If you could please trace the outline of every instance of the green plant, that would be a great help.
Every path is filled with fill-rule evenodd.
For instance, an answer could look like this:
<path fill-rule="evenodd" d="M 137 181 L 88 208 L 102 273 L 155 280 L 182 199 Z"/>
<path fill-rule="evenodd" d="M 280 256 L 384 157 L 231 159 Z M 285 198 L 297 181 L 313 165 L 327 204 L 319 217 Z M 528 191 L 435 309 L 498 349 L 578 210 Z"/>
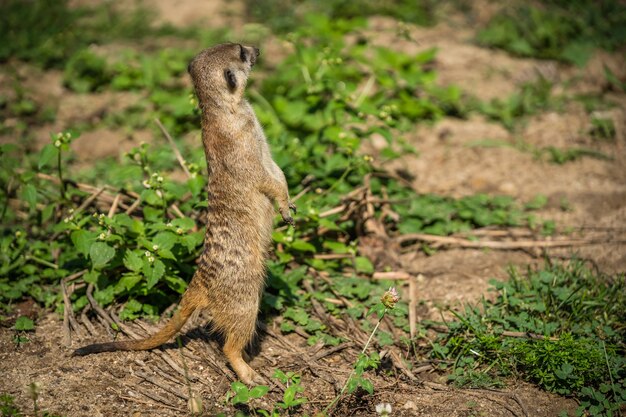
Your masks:
<path fill-rule="evenodd" d="M 269 387 L 262 385 L 249 388 L 240 382 L 236 381 L 231 384 L 231 389 L 226 396 L 226 402 L 234 406 L 241 405 L 246 405 L 253 415 L 260 415 L 270 417 L 277 417 L 281 415 L 281 410 L 285 410 L 291 415 L 303 404 L 308 401 L 306 397 L 300 395 L 304 390 L 300 383 L 300 375 L 290 371 L 286 373 L 277 369 L 273 376 L 284 385 L 286 385 L 281 401 L 276 402 L 276 406 L 270 411 L 263 409 L 251 408 L 249 404 L 250 400 L 261 398 L 265 396 L 269 391 Z"/>
<path fill-rule="evenodd" d="M 2 417 L 21 417 L 22 415 L 19 410 L 14 404 L 14 398 L 10 395 L 6 394 L 2 394 L 0 397 L 0 410 L 2 414 Z"/>
<path fill-rule="evenodd" d="M 512 130 L 522 121 L 529 116 L 551 109 L 558 109 L 562 103 L 562 98 L 553 96 L 552 93 L 553 84 L 548 80 L 540 76 L 536 81 L 524 83 L 519 90 L 504 100 L 496 98 L 488 102 L 478 103 L 478 111 L 484 114 L 489 118 L 499 122 L 508 129 Z"/>
<path fill-rule="evenodd" d="M 367 314 L 376 314 L 378 320 L 354 365 L 354 369 L 344 384 L 337 396 L 324 408 L 324 413 L 328 413 L 342 397 L 345 392 L 352 395 L 358 388 L 362 388 L 370 394 L 372 394 L 374 390 L 373 384 L 367 379 L 362 376 L 367 369 L 377 369 L 380 363 L 380 358 L 377 352 L 373 352 L 370 356 L 366 352 L 383 319 L 388 311 L 394 309 L 399 300 L 396 288 L 392 287 L 382 295 L 379 303 L 374 306 Z"/>
<path fill-rule="evenodd" d="M 525 278 L 512 269 L 509 282 L 491 281 L 497 293 L 494 301 L 483 301 L 479 307 L 467 306 L 462 313 L 454 313 L 458 320 L 446 323 L 448 330 L 433 347 L 432 356 L 453 362 L 453 372 L 449 379 L 460 385 L 491 386 L 502 384 L 500 377 L 515 374 L 533 382 L 545 389 L 564 395 L 576 395 L 581 401 L 580 415 L 584 410 L 594 415 L 610 415 L 625 404 L 626 362 L 623 357 L 624 311 L 621 307 L 625 301 L 626 280 L 624 276 L 607 277 L 594 274 L 578 261 L 572 261 L 570 265 L 548 265 L 543 269 L 529 272 Z"/>
<path fill-rule="evenodd" d="M 543 6 L 535 5 L 517 4 L 510 7 L 505 7 L 501 13 L 497 14 L 477 36 L 478 42 L 484 45 L 501 48 L 516 55 L 563 60 L 581 66 L 585 64 L 596 47 L 613 51 L 625 42 L 626 34 L 621 29 L 626 21 L 623 4 L 613 0 L 598 2 L 590 0 L 579 0 L 568 2 L 558 0 L 546 2 Z"/>

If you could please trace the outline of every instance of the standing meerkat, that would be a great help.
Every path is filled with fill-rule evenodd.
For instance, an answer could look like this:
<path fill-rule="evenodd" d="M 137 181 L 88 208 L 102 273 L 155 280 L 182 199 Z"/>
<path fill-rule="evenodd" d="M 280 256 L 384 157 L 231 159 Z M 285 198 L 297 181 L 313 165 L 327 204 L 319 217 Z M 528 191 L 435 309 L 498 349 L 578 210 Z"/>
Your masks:
<path fill-rule="evenodd" d="M 200 258 L 198 268 L 181 300 L 179 308 L 170 321 L 156 334 L 143 340 L 113 342 L 89 345 L 74 351 L 73 355 L 81 356 L 93 353 L 122 350 L 148 350 L 162 345 L 178 332 L 193 312 L 199 309 L 207 309 L 211 315 L 213 328 L 225 336 L 223 351 L 240 380 L 248 384 L 261 381 L 258 375 L 242 358 L 243 351 L 253 338 L 265 276 L 265 263 L 270 245 L 275 212 L 273 202 L 277 203 L 280 214 L 285 222 L 294 225 L 290 210 L 296 209 L 289 199 L 288 189 L 284 174 L 273 160 L 262 128 L 244 95 L 249 73 L 259 54 L 258 48 L 228 43 L 201 51 L 190 63 L 188 69 L 195 88 L 202 114 L 202 139 L 208 165 L 208 195 L 207 224 L 203 252 Z"/>

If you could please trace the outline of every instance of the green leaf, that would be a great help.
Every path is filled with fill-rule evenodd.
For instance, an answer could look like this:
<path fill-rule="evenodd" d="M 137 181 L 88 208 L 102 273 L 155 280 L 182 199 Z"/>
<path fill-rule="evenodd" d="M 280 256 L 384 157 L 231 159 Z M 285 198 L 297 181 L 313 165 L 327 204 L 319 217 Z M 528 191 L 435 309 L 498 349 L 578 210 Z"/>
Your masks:
<path fill-rule="evenodd" d="M 359 256 L 354 259 L 355 264 L 355 268 L 357 272 L 365 273 L 366 274 L 370 274 L 374 272 L 374 267 L 370 260 L 365 257 Z"/>
<path fill-rule="evenodd" d="M 89 255 L 91 246 L 97 238 L 97 234 L 94 232 L 90 232 L 82 229 L 80 230 L 76 230 L 71 233 L 70 237 L 74 245 L 78 251 L 86 257 Z"/>
<path fill-rule="evenodd" d="M 41 150 L 38 162 L 38 169 L 40 170 L 44 167 L 48 165 L 50 161 L 58 155 L 59 150 L 51 144 L 46 144 L 42 150 Z"/>
<path fill-rule="evenodd" d="M 157 258 L 152 264 L 146 259 L 144 263 L 143 271 L 146 277 L 147 281 L 147 285 L 148 289 L 154 287 L 159 281 L 165 272 L 165 264 Z"/>
<path fill-rule="evenodd" d="M 142 277 L 141 275 L 133 274 L 124 274 L 120 279 L 116 285 L 116 292 L 124 290 L 129 291 L 137 285 L 141 281 Z"/>
<path fill-rule="evenodd" d="M 152 240 L 154 244 L 158 245 L 158 250 L 170 250 L 178 241 L 178 236 L 174 233 L 168 231 L 164 231 L 157 234 Z"/>
<path fill-rule="evenodd" d="M 184 292 L 187 287 L 187 283 L 181 278 L 176 276 L 166 275 L 164 279 L 169 288 L 170 288 L 180 294 Z"/>
<path fill-rule="evenodd" d="M 35 209 L 37 200 L 37 191 L 36 187 L 32 184 L 25 184 L 21 191 L 21 198 L 28 203 L 31 210 Z"/>
<path fill-rule="evenodd" d="M 115 249 L 103 242 L 95 242 L 90 246 L 89 254 L 93 264 L 93 268 L 100 269 L 108 264 L 112 260 L 115 255 Z"/>
<path fill-rule="evenodd" d="M 126 252 L 123 261 L 124 265 L 130 270 L 136 272 L 142 271 L 143 264 L 143 260 L 141 256 L 137 251 L 130 250 L 126 250 Z"/>
<path fill-rule="evenodd" d="M 249 391 L 249 396 L 252 398 L 259 398 L 263 396 L 269 391 L 269 387 L 264 385 L 260 385 L 253 388 Z"/>
<path fill-rule="evenodd" d="M 34 329 L 34 322 L 29 318 L 25 316 L 20 316 L 16 321 L 14 325 L 14 329 L 18 331 L 29 331 Z"/>
<path fill-rule="evenodd" d="M 312 244 L 301 239 L 297 239 L 291 244 L 291 248 L 301 252 L 316 252 L 316 248 Z"/>
<path fill-rule="evenodd" d="M 372 382 L 367 379 L 363 378 L 362 378 L 360 384 L 362 388 L 370 394 L 373 394 L 374 390 L 374 388 Z"/>

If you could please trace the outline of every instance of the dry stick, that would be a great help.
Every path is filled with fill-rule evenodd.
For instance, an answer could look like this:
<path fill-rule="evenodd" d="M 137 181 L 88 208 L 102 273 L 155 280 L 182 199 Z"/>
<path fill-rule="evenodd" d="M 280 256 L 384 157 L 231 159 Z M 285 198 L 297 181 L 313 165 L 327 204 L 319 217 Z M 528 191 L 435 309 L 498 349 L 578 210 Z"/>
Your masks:
<path fill-rule="evenodd" d="M 319 214 L 319 218 L 323 218 L 328 217 L 334 214 L 337 214 L 342 212 L 348 207 L 344 204 L 341 205 L 332 209 L 330 209 L 324 212 Z"/>
<path fill-rule="evenodd" d="M 326 350 L 319 352 L 310 359 L 314 362 L 343 350 L 354 346 L 356 345 L 352 342 L 348 342 L 341 344 Z"/>
<path fill-rule="evenodd" d="M 140 204 L 141 203 L 141 199 L 142 198 L 138 197 L 125 212 L 125 214 L 129 215 L 133 213 Z"/>
<path fill-rule="evenodd" d="M 186 216 L 184 215 L 176 204 L 172 204 L 171 207 L 172 211 L 180 218 L 185 218 Z"/>
<path fill-rule="evenodd" d="M 91 336 L 93 336 L 97 334 L 95 327 L 93 325 L 87 317 L 86 313 L 90 308 L 89 304 L 83 308 L 83 309 L 81 313 L 81 320 L 83 324 L 84 324 Z"/>
<path fill-rule="evenodd" d="M 168 142 L 172 148 L 177 159 L 181 167 L 189 179 L 191 175 L 187 167 L 184 159 L 178 148 L 169 133 L 162 124 L 158 118 L 155 118 L 154 120 L 165 136 Z"/>
<path fill-rule="evenodd" d="M 576 239 L 556 241 L 515 241 L 511 242 L 489 241 L 471 241 L 466 239 L 447 236 L 440 236 L 416 233 L 397 236 L 395 239 L 398 243 L 403 243 L 409 241 L 420 241 L 432 243 L 437 243 L 443 245 L 450 245 L 465 248 L 482 248 L 508 250 L 514 249 L 537 248 L 564 247 L 591 244 L 591 241 Z"/>
<path fill-rule="evenodd" d="M 61 280 L 61 286 L 64 303 L 63 327 L 64 329 L 64 342 L 67 347 L 71 346 L 71 336 L 70 321 L 69 316 L 70 318 L 71 305 L 69 297 L 66 286 L 64 280 Z"/>
<path fill-rule="evenodd" d="M 153 393 L 149 391 L 145 391 L 141 386 L 137 385 L 136 384 L 135 388 L 137 391 L 149 398 L 162 404 L 162 405 L 175 410 L 180 411 L 180 407 L 176 407 L 173 403 L 161 396 L 155 393 Z"/>
<path fill-rule="evenodd" d="M 159 356 L 174 370 L 184 377 L 186 377 L 184 371 L 166 352 L 162 351 L 153 351 Z M 188 375 L 188 379 L 193 382 L 197 382 L 198 378 L 192 375 Z"/>
<path fill-rule="evenodd" d="M 84 200 L 82 204 L 76 209 L 74 213 L 75 215 L 79 213 L 87 207 L 97 198 L 105 191 L 105 187 L 101 187 L 93 192 L 92 193 L 86 200 Z"/>
<path fill-rule="evenodd" d="M 107 321 L 107 322 L 112 323 L 111 319 L 108 315 L 105 310 L 103 310 L 95 300 L 92 295 L 93 293 L 94 285 L 90 283 L 87 288 L 86 295 L 91 305 L 91 306 L 98 315 Z"/>
<path fill-rule="evenodd" d="M 355 257 L 351 254 L 329 253 L 324 253 L 320 254 L 315 254 L 314 257 L 316 259 L 329 260 L 342 259 L 351 258 Z"/>
<path fill-rule="evenodd" d="M 177 386 L 182 384 L 183 382 L 179 379 L 178 379 L 171 374 L 158 367 L 156 367 L 152 368 L 147 365 L 144 367 L 150 370 L 164 378 L 177 385 Z"/>
<path fill-rule="evenodd" d="M 299 199 L 308 192 L 311 188 L 310 184 L 309 186 L 307 186 L 294 197 L 291 200 L 292 203 L 298 200 Z"/>
<path fill-rule="evenodd" d="M 184 400 L 188 400 L 189 396 L 182 393 L 164 383 L 157 378 L 151 376 L 141 371 L 134 371 L 135 375 L 156 386 Z"/>
<path fill-rule="evenodd" d="M 129 401 L 131 401 L 146 405 L 153 406 L 154 406 L 154 403 L 146 401 L 141 400 L 141 399 L 128 396 L 126 396 L 120 395 L 119 398 Z M 180 411 L 180 407 L 176 407 L 171 405 L 166 404 L 158 400 L 160 406 L 177 411 Z M 134 386 L 139 392 L 138 386 Z M 152 399 L 152 398 L 147 395 L 145 396 L 147 396 Z"/>
<path fill-rule="evenodd" d="M 377 280 L 409 280 L 413 277 L 410 274 L 404 271 L 390 271 L 388 272 L 375 272 L 372 277 L 372 279 Z"/>
<path fill-rule="evenodd" d="M 108 218 L 112 218 L 115 213 L 116 213 L 121 198 L 121 194 L 117 193 L 115 197 L 109 211 L 107 215 Z"/>
<path fill-rule="evenodd" d="M 410 276 L 409 279 L 409 319 L 410 335 L 412 339 L 416 336 L 417 312 L 417 280 L 420 279 Z"/>

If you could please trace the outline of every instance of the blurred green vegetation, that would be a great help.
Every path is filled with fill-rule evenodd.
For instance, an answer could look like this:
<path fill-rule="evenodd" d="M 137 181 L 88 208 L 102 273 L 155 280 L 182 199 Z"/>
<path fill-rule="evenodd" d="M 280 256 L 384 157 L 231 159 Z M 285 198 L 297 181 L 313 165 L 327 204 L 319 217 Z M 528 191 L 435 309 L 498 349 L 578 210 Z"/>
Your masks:
<path fill-rule="evenodd" d="M 549 58 L 576 64 L 581 66 L 585 64 L 595 49 L 603 49 L 609 51 L 623 50 L 626 45 L 626 5 L 618 0 L 547 0 L 538 2 L 523 3 L 517 2 L 504 6 L 502 11 L 496 15 L 478 35 L 477 40 L 484 45 L 501 48 L 513 54 L 526 57 Z"/>

